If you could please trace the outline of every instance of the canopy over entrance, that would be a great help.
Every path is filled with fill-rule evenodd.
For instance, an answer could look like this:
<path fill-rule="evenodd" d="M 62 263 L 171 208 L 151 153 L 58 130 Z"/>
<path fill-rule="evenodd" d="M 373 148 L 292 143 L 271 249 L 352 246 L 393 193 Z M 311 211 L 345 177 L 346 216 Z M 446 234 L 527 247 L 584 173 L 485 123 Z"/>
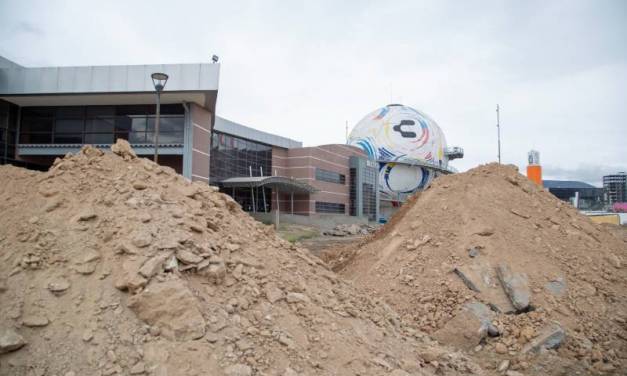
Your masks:
<path fill-rule="evenodd" d="M 219 183 L 224 187 L 242 188 L 245 187 L 266 187 L 275 189 L 287 193 L 305 194 L 306 193 L 313 194 L 316 190 L 313 186 L 298 180 L 292 178 L 277 176 L 262 176 L 258 177 L 236 177 L 223 180 Z"/>

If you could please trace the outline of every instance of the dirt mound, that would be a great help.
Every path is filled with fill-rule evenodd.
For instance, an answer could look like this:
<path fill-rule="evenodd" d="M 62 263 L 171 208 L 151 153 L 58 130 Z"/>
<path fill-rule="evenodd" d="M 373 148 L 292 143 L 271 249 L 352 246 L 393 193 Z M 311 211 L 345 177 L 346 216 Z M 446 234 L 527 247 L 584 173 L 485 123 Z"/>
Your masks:
<path fill-rule="evenodd" d="M 342 274 L 386 301 L 406 320 L 414 322 L 443 342 L 468 350 L 487 368 L 511 369 L 531 374 L 562 373 L 623 372 L 627 367 L 627 243 L 579 213 L 518 173 L 514 167 L 490 164 L 459 174 L 441 177 L 404 210 L 401 218 L 384 227 L 369 243 L 346 248 L 333 255 L 328 253 L 324 255 Z"/>
<path fill-rule="evenodd" d="M 202 183 L 190 183 L 170 169 L 136 157 L 126 143 L 119 143 L 110 154 L 90 147 L 56 162 L 49 172 L 41 173 L 0 165 L 0 302 L 0 375 L 348 375 L 468 374 L 482 374 L 481 370 L 462 354 L 439 346 L 423 333 L 404 324 L 384 302 L 372 300 L 338 278 L 304 250 L 278 238 L 270 228 L 251 219 L 233 200 Z"/>

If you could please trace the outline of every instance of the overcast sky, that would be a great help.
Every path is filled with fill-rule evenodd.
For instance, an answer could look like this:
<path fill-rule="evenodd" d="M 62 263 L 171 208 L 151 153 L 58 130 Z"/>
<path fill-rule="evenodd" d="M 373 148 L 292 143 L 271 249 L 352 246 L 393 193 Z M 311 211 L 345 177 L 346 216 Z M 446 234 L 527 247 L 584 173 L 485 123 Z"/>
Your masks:
<path fill-rule="evenodd" d="M 303 141 L 307 145 L 345 142 L 345 124 L 354 125 L 367 113 L 392 102 L 405 104 L 427 113 L 442 127 L 449 145 L 463 146 L 466 156 L 452 164 L 462 170 L 497 159 L 495 105 L 501 105 L 503 162 L 525 167 L 528 149 L 539 149 L 546 178 L 585 180 L 598 185 L 602 175 L 627 170 L 627 0 L 556 1 L 258 1 L 58 1 L 0 0 L 0 55 L 26 66 L 93 65 L 209 62 L 212 54 L 220 55 L 221 68 L 217 114 L 255 128 Z"/>

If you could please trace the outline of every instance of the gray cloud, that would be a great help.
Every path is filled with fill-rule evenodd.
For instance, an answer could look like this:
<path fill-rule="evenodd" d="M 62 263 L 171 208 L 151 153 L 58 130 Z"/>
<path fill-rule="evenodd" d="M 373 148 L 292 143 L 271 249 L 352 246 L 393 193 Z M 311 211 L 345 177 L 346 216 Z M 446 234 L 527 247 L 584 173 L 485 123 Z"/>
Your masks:
<path fill-rule="evenodd" d="M 575 168 L 571 169 L 562 168 L 557 166 L 547 166 L 543 168 L 543 179 L 562 180 L 573 180 L 586 182 L 598 187 L 602 187 L 602 177 L 606 175 L 614 174 L 627 171 L 627 164 L 610 166 L 606 165 L 581 165 Z"/>

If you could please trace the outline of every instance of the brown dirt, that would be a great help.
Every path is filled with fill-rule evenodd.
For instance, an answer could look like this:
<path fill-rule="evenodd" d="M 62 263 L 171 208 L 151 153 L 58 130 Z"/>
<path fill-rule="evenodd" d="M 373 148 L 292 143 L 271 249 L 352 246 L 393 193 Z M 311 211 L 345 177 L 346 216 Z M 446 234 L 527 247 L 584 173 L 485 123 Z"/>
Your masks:
<path fill-rule="evenodd" d="M 627 237 L 618 236 L 604 226 L 595 224 L 572 208 L 518 174 L 514 167 L 490 164 L 459 174 L 441 177 L 417 199 L 405 206 L 399 217 L 395 218 L 368 242 L 326 252 L 323 257 L 335 270 L 375 296 L 381 297 L 406 320 L 414 322 L 443 342 L 466 348 L 485 369 L 493 369 L 499 366 L 527 374 L 560 374 L 623 373 L 627 366 Z M 527 283 L 525 287 L 531 294 L 532 311 L 518 314 L 495 313 L 492 322 L 502 334 L 495 338 L 473 337 L 474 323 L 463 318 L 467 313 L 461 308 L 474 301 L 504 306 L 511 305 L 494 271 L 499 264 L 506 264 Z M 540 332 L 552 322 L 557 322 L 566 331 L 566 339 L 558 350 L 543 351 L 538 355 L 522 352 L 528 343 L 538 339 Z M 456 269 L 479 273 L 478 284 L 486 284 L 481 293 L 471 291 L 452 270 Z M 563 293 L 551 292 L 550 286 L 566 286 Z M 468 255 L 471 248 L 477 252 L 475 258 Z"/>
<path fill-rule="evenodd" d="M 50 171 L 41 173 L 0 165 L 0 375 L 222 375 L 430 375 L 484 374 L 482 370 L 462 353 L 439 345 L 404 321 L 385 303 L 368 297 L 330 272 L 319 259 L 277 237 L 272 229 L 250 218 L 233 200 L 202 183 L 190 183 L 170 169 L 136 157 L 124 142 L 117 144 L 113 155 L 87 146 L 79 153 L 56 161 Z"/>

